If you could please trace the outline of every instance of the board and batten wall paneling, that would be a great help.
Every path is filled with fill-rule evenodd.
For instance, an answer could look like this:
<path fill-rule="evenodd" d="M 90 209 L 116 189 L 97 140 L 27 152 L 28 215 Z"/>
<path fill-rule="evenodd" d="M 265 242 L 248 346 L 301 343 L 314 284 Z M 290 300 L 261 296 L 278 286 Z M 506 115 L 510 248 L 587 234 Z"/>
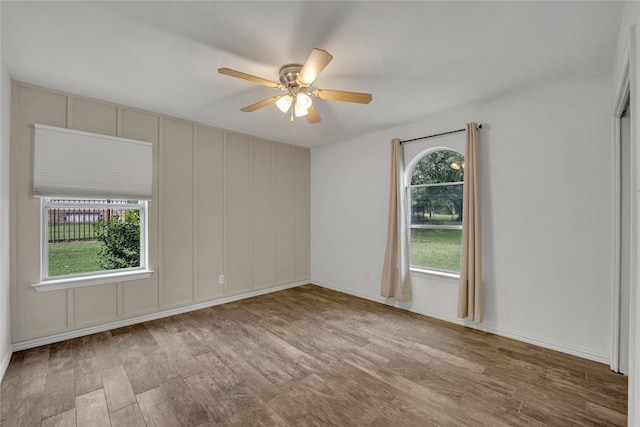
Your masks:
<path fill-rule="evenodd" d="M 252 237 L 253 289 L 259 289 L 273 285 L 275 281 L 275 269 L 274 242 L 276 238 L 274 227 L 275 216 L 274 207 L 274 178 L 273 155 L 273 143 L 258 139 L 252 139 L 251 162 L 251 169 L 252 189 L 251 193 L 252 213 L 251 223 L 252 231 Z"/>
<path fill-rule="evenodd" d="M 73 300 L 74 304 L 73 321 L 76 326 L 89 326 L 110 321 L 116 320 L 118 315 L 117 310 L 117 291 L 115 283 L 73 289 Z"/>
<path fill-rule="evenodd" d="M 219 276 L 224 273 L 224 172 L 225 168 L 224 155 L 224 132 L 198 125 L 196 143 L 197 155 L 195 160 L 197 173 L 196 204 L 197 208 L 196 217 L 196 230 L 197 273 L 196 300 L 202 300 L 223 295 L 224 287 L 219 282 Z"/>
<path fill-rule="evenodd" d="M 293 262 L 294 268 L 294 281 L 303 280 L 310 275 L 310 177 L 309 173 L 310 167 L 310 151 L 298 148 L 294 148 L 294 176 L 293 180 L 294 188 L 294 258 Z"/>
<path fill-rule="evenodd" d="M 113 136 L 117 136 L 118 119 L 117 116 L 118 112 L 116 106 L 110 104 L 97 102 L 80 98 L 70 98 L 71 109 L 70 126 L 73 129 L 88 132 Z"/>
<path fill-rule="evenodd" d="M 11 212 L 12 282 L 12 340 L 32 338 L 66 329 L 68 325 L 67 300 L 67 291 L 63 290 L 45 293 L 35 293 L 30 286 L 40 280 L 40 201 L 32 196 L 33 190 L 32 166 L 33 160 L 32 154 L 34 123 L 63 127 L 67 127 L 67 96 L 28 87 L 14 87 L 12 93 L 12 107 L 11 176 Z"/>
<path fill-rule="evenodd" d="M 241 296 L 249 292 L 309 280 L 309 206 L 310 150 L 233 133 L 190 122 L 14 81 L 12 85 L 11 196 L 12 322 L 12 342 L 16 344 L 88 327 L 95 327 L 142 315 L 151 315 L 171 309 L 233 296 Z M 30 287 L 40 279 L 40 201 L 32 196 L 33 123 L 63 127 L 151 142 L 153 146 L 153 195 L 149 207 L 149 268 L 156 271 L 150 278 L 75 289 L 37 293 Z M 225 274 L 226 284 L 220 285 L 217 278 Z"/>
<path fill-rule="evenodd" d="M 125 316 L 147 313 L 159 308 L 159 274 L 154 274 L 149 278 L 119 284 L 119 293 L 122 301 L 121 314 Z M 120 119 L 120 137 L 150 142 L 153 144 L 153 164 L 158 166 L 159 150 L 159 116 L 148 113 L 122 108 Z M 158 167 L 153 167 L 153 190 L 152 199 L 148 206 L 148 253 L 149 269 L 158 270 L 159 263 L 158 258 L 158 218 L 159 212 L 158 185 Z"/>
<path fill-rule="evenodd" d="M 69 304 L 74 309 L 69 315 L 69 323 L 84 326 L 117 319 L 117 312 L 116 283 L 94 286 L 79 289 L 68 289 Z M 82 131 L 117 136 L 118 118 L 117 107 L 110 104 L 73 97 L 69 97 L 68 104 L 68 111 L 69 115 L 68 122 L 70 128 Z"/>
<path fill-rule="evenodd" d="M 163 290 L 163 305 L 167 307 L 185 304 L 194 300 L 193 289 L 193 154 L 194 127 L 192 123 L 171 119 L 162 119 L 162 126 L 163 131 L 161 169 L 163 175 L 162 182 L 163 187 L 160 196 L 162 205 L 163 265 L 161 269 Z"/>
<path fill-rule="evenodd" d="M 245 292 L 251 289 L 252 280 L 251 263 L 251 170 L 250 166 L 251 156 L 251 146 L 250 137 L 232 134 L 227 134 L 225 153 L 225 197 L 226 219 L 226 237 L 225 241 L 226 251 L 226 294 L 231 295 Z"/>
<path fill-rule="evenodd" d="M 293 148 L 290 146 L 275 144 L 274 149 L 275 183 L 275 201 L 276 207 L 275 234 L 277 237 L 275 240 L 275 265 L 276 283 L 285 283 L 293 280 L 293 258 L 294 230 L 292 226 L 294 222 L 293 195 Z"/>

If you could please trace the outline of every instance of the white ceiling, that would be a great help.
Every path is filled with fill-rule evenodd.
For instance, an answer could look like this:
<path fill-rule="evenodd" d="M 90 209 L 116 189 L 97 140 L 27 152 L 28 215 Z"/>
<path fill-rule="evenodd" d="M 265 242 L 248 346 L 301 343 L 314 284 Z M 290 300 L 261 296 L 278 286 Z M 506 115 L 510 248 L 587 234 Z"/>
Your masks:
<path fill-rule="evenodd" d="M 410 122 L 443 111 L 488 101 L 504 95 L 607 72 L 611 69 L 623 2 L 481 2 L 361 2 L 266 2 L 194 2 L 176 1 L 154 2 L 13 2 L 1 1 L 2 58 L 13 79 L 158 112 L 272 140 L 307 146 L 329 143 Z M 303 117 L 293 123 L 273 105 L 251 113 L 240 112 L 240 108 L 282 92 L 216 73 L 219 67 L 227 67 L 276 81 L 282 64 L 303 62 L 313 47 L 327 50 L 335 57 L 312 87 L 373 93 L 373 101 L 367 105 L 321 100 L 314 101 L 323 122 L 311 125 Z"/>

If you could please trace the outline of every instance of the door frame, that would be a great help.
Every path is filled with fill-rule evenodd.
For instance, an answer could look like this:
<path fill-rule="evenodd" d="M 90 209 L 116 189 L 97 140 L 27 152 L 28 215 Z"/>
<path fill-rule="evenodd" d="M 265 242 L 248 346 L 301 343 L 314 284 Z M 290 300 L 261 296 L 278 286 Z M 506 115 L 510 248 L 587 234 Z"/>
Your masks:
<path fill-rule="evenodd" d="M 630 52 L 630 43 L 627 43 L 623 55 L 623 66 L 617 86 L 613 108 L 613 154 L 612 159 L 613 165 L 613 189 L 612 194 L 613 218 L 612 222 L 613 234 L 612 268 L 613 272 L 612 317 L 612 348 L 610 366 L 612 371 L 619 372 L 620 348 L 620 318 L 621 288 L 620 275 L 621 255 L 620 251 L 621 245 L 621 199 L 622 185 L 620 173 L 621 169 L 621 119 L 628 100 L 631 106 Z M 636 218 L 632 215 L 631 219 L 632 229 Z M 632 238 L 632 253 L 635 239 Z M 631 152 L 633 152 L 633 142 L 631 142 Z M 635 211 L 635 206 L 631 206 L 632 212 Z M 635 275 L 631 274 L 632 282 Z M 632 182 L 632 189 L 636 184 Z M 635 270 L 632 265 L 631 270 Z"/>
<path fill-rule="evenodd" d="M 637 195 L 639 187 L 637 180 L 637 170 L 639 165 L 636 140 L 638 111 L 637 104 L 637 54 L 636 27 L 631 25 L 621 56 L 621 68 L 617 77 L 614 95 L 612 137 L 613 184 L 612 189 L 613 234 L 612 295 L 612 339 L 611 368 L 617 372 L 619 357 L 620 314 L 619 310 L 620 296 L 620 189 L 620 120 L 626 101 L 627 92 L 631 111 L 630 118 L 630 144 L 632 195 Z M 640 374 L 640 329 L 637 325 L 640 307 L 640 294 L 637 288 L 638 241 L 637 234 L 638 215 L 637 196 L 631 202 L 631 262 L 629 326 L 629 370 L 628 393 L 628 425 L 637 425 L 640 421 Z"/>

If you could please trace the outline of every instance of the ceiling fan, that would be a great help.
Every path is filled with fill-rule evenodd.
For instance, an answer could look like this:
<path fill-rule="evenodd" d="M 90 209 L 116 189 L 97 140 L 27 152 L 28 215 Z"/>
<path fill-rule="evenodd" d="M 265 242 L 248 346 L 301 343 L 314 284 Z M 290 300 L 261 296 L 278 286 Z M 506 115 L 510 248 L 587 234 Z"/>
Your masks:
<path fill-rule="evenodd" d="M 289 64 L 282 66 L 279 72 L 279 83 L 227 68 L 219 68 L 218 72 L 229 76 L 243 79 L 269 87 L 284 90 L 286 94 L 265 99 L 240 110 L 244 112 L 251 112 L 275 103 L 284 114 L 290 111 L 291 122 L 296 117 L 305 116 L 309 123 L 316 123 L 322 120 L 313 105 L 312 98 L 367 104 L 372 101 L 372 95 L 365 93 L 318 89 L 313 90 L 309 89 L 321 72 L 334 57 L 326 51 L 321 49 L 313 49 L 303 65 L 297 64 Z"/>

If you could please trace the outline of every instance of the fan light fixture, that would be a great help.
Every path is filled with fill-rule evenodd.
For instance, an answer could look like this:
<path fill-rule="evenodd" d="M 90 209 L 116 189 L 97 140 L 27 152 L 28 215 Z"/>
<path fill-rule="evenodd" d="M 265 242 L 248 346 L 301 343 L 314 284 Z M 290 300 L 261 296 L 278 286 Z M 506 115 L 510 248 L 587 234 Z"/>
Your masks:
<path fill-rule="evenodd" d="M 299 103 L 296 103 L 295 108 L 295 116 L 298 117 L 302 117 L 307 115 L 308 114 L 308 110 L 300 107 L 298 104 Z"/>
<path fill-rule="evenodd" d="M 305 93 L 298 93 L 295 97 L 294 111 L 296 117 L 302 117 L 308 115 L 308 110 L 312 105 L 312 101 L 310 96 Z M 291 107 L 293 102 L 294 96 L 290 94 L 288 94 L 281 97 L 276 101 L 276 105 L 283 113 L 287 113 Z"/>
<path fill-rule="evenodd" d="M 302 109 L 307 110 L 311 107 L 312 103 L 312 101 L 310 97 L 305 93 L 299 93 L 296 98 L 296 107 L 298 107 Z"/>
<path fill-rule="evenodd" d="M 290 95 L 286 95 L 281 97 L 276 102 L 277 107 L 284 113 L 287 113 L 291 105 L 292 101 L 292 96 Z"/>
<path fill-rule="evenodd" d="M 308 115 L 308 110 L 312 104 L 311 98 L 307 94 L 303 93 L 299 93 L 296 97 L 295 109 L 295 113 L 296 117 L 302 117 Z"/>

